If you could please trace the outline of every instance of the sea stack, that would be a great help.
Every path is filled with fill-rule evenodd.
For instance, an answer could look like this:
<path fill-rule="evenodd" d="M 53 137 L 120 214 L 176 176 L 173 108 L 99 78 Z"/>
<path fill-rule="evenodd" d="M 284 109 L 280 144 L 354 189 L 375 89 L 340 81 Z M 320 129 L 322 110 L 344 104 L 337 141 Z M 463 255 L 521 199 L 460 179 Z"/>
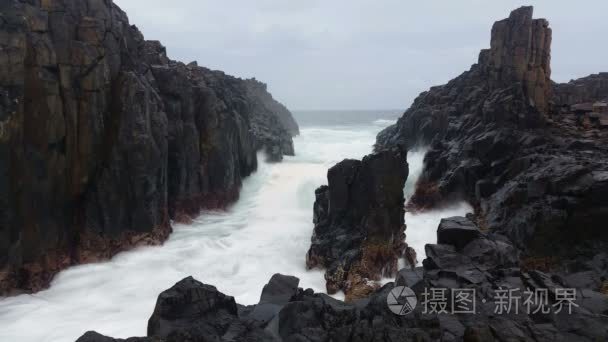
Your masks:
<path fill-rule="evenodd" d="M 311 246 L 306 258 L 308 268 L 320 267 L 327 269 L 325 275 L 327 291 L 332 294 L 343 290 L 348 301 L 365 297 L 377 287 L 373 283 L 383 277 L 394 277 L 398 269 L 398 260 L 406 253 L 404 214 L 404 199 L 403 190 L 409 172 L 405 154 L 395 148 L 363 157 L 363 161 L 355 160 L 345 160 L 328 170 L 328 186 L 323 186 L 316 190 L 316 200 L 314 206 L 314 221 L 315 225 Z"/>

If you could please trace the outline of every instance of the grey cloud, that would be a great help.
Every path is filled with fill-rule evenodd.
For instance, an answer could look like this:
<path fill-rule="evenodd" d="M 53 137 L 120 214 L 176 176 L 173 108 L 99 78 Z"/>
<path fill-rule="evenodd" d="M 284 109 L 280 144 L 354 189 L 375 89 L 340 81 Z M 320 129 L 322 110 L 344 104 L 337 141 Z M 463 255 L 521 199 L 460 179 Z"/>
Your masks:
<path fill-rule="evenodd" d="M 489 46 L 490 28 L 493 22 L 507 16 L 511 10 L 524 4 L 514 0 L 489 1 L 483 0 L 440 1 L 380 0 L 293 1 L 277 0 L 226 0 L 222 1 L 200 0 L 115 0 L 149 39 L 159 39 L 166 45 L 172 58 L 185 61 L 198 60 L 200 64 L 241 77 L 255 77 L 268 83 L 274 95 L 292 109 L 405 109 L 419 93 L 431 86 L 443 83 L 469 68 L 476 60 L 479 49 Z M 608 30 L 608 2 L 604 0 L 569 1 L 563 0 L 536 0 L 528 3 L 535 6 L 535 16 L 548 18 L 554 31 L 553 58 L 553 78 L 558 81 L 565 81 L 599 71 L 608 71 L 607 47 L 602 38 Z"/>

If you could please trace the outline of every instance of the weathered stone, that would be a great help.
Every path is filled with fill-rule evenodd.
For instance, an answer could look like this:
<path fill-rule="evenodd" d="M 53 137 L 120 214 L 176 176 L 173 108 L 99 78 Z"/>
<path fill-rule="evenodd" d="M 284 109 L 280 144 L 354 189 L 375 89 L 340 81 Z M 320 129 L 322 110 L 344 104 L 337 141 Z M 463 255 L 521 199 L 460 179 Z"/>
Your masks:
<path fill-rule="evenodd" d="M 147 337 L 127 339 L 128 342 L 181 341 L 350 341 L 479 341 L 595 341 L 608 339 L 607 317 L 603 314 L 594 312 L 605 308 L 596 296 L 589 293 L 582 293 L 587 302 L 580 302 L 585 306 L 568 313 L 552 314 L 528 313 L 522 303 L 518 308 L 518 314 L 513 307 L 509 312 L 497 313 L 494 301 L 500 289 L 520 289 L 524 284 L 519 277 L 524 276 L 518 269 L 506 270 L 499 267 L 491 270 L 493 282 L 471 283 L 465 279 L 453 278 L 446 282 L 451 272 L 446 270 L 433 271 L 429 270 L 403 270 L 400 274 L 407 274 L 408 284 L 388 284 L 370 293 L 368 298 L 351 303 L 336 300 L 324 294 L 316 294 L 310 290 L 297 289 L 289 300 L 271 308 L 269 302 L 261 303 L 245 310 L 235 310 L 233 298 L 217 292 L 214 287 L 202 284 L 189 277 L 160 295 L 156 309 L 150 321 L 156 320 L 160 311 L 164 312 L 163 335 L 151 334 Z M 475 291 L 475 312 L 458 314 L 438 313 L 432 309 L 432 304 L 423 304 L 422 292 L 445 285 L 447 304 L 444 308 L 449 312 L 458 308 L 452 306 L 452 291 L 467 289 Z M 395 287 L 409 284 L 418 289 L 418 304 L 412 313 L 403 316 L 392 313 L 387 307 L 387 298 Z M 284 288 L 276 281 L 291 283 L 283 293 L 293 293 L 291 285 L 299 281 L 295 278 L 275 275 L 267 286 Z M 80 337 L 79 342 L 124 342 L 91 332 Z M 265 322 L 260 321 L 262 313 L 266 315 Z"/>
<path fill-rule="evenodd" d="M 203 208 L 223 208 L 237 199 L 242 180 L 257 168 L 257 149 L 279 146 L 273 158 L 279 161 L 284 154 L 294 154 L 291 135 L 297 133 L 297 125 L 286 108 L 274 100 L 260 81 L 240 79 L 201 67 L 171 61 L 160 42 L 147 42 L 135 26 L 131 26 L 125 13 L 109 0 L 1 1 L 0 6 L 0 271 L 0 295 L 14 291 L 37 291 L 47 286 L 55 273 L 70 265 L 106 259 L 121 251 L 143 244 L 161 244 L 171 233 L 170 220 L 188 221 Z"/>
<path fill-rule="evenodd" d="M 464 247 L 470 242 L 479 237 L 481 233 L 475 224 L 467 218 L 461 217 L 451 217 L 453 218 L 442 219 L 437 230 L 437 242 L 440 244 L 448 244 L 460 249 Z"/>
<path fill-rule="evenodd" d="M 222 294 L 213 286 L 203 284 L 190 277 L 177 283 L 172 287 L 159 295 L 154 312 L 148 321 L 148 336 L 153 336 L 165 338 L 175 331 L 189 328 L 193 325 L 202 324 L 216 330 L 220 337 L 227 328 L 230 321 L 237 319 L 238 311 L 234 298 Z"/>
<path fill-rule="evenodd" d="M 314 218 L 315 226 L 311 247 L 307 255 L 307 264 L 309 268 L 319 267 L 326 268 L 327 289 L 331 294 L 344 289 L 349 300 L 358 298 L 362 295 L 373 291 L 375 287 L 372 282 L 384 276 L 394 276 L 397 271 L 397 260 L 402 257 L 406 247 L 403 241 L 405 237 L 403 188 L 408 175 L 408 168 L 405 156 L 397 148 L 366 156 L 362 161 L 354 160 L 346 160 L 331 168 L 328 173 L 329 186 L 319 188 L 316 192 L 317 200 L 314 206 Z M 354 292 L 360 294 L 353 297 Z"/>
<path fill-rule="evenodd" d="M 444 85 L 432 88 L 419 96 L 396 124 L 378 135 L 376 148 L 423 145 L 428 148 L 424 169 L 408 207 L 421 210 L 436 207 L 457 200 L 466 200 L 476 208 L 474 219 L 486 233 L 504 235 L 522 254 L 524 261 L 555 259 L 552 263 L 544 262 L 546 268 L 573 270 L 578 265 L 585 264 L 608 247 L 608 233 L 603 224 L 608 217 L 607 181 L 603 175 L 608 172 L 608 150 L 604 142 L 608 135 L 579 129 L 568 122 L 568 118 L 548 105 L 551 98 L 561 107 L 568 101 L 601 99 L 604 95 L 604 73 L 561 86 L 550 83 L 550 31 L 544 19 L 532 20 L 532 8 L 525 7 L 514 11 L 510 17 L 495 24 L 492 31 L 491 48 L 480 53 L 479 61 L 468 71 Z M 599 267 L 592 267 L 597 280 L 607 272 Z M 558 92 L 552 97 L 552 87 Z M 590 89 L 586 98 L 584 89 Z"/>

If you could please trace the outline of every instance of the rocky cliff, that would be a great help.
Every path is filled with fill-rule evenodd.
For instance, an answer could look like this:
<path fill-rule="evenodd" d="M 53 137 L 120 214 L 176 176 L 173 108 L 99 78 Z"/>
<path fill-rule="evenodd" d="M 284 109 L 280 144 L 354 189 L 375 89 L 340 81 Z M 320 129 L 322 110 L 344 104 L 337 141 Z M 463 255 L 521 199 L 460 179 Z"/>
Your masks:
<path fill-rule="evenodd" d="M 402 235 L 403 209 L 396 204 L 403 201 L 404 163 L 397 163 L 404 148 L 424 145 L 430 149 L 412 207 L 419 209 L 436 206 L 456 198 L 467 200 L 476 205 L 476 214 L 442 219 L 437 229 L 437 244 L 426 245 L 423 266 L 401 269 L 394 282 L 364 294 L 369 297 L 346 303 L 298 287 L 298 279 L 276 274 L 264 288 L 258 305 L 243 307 L 213 287 L 188 277 L 160 295 L 148 324 L 148 336 L 131 341 L 236 340 L 261 341 L 603 341 L 608 339 L 607 263 L 605 222 L 608 205 L 606 136 L 570 127 L 551 111 L 548 46 L 550 33 L 545 20 L 533 20 L 531 7 L 514 10 L 509 19 L 498 22 L 493 29 L 492 48 L 481 53 L 479 63 L 453 81 L 422 94 L 399 122 L 378 136 L 377 152 L 362 161 L 344 160 L 328 172 L 329 185 L 316 190 L 314 240 L 307 260 L 309 264 L 328 267 L 328 290 L 346 275 L 331 268 L 347 261 L 362 262 L 367 242 L 379 236 L 384 243 Z M 401 315 L 405 298 L 393 298 L 399 313 L 389 310 L 391 291 L 400 286 L 407 286 L 417 295 L 418 303 L 409 314 Z M 109 342 L 120 341 L 88 331 L 78 342 Z"/>
<path fill-rule="evenodd" d="M 219 72 L 170 60 L 160 42 L 146 41 L 136 27 L 129 24 L 126 14 L 109 0 L 43 0 L 25 1 L 9 0 L 0 2 L 0 294 L 14 290 L 35 291 L 45 287 L 57 271 L 70 265 L 107 258 L 120 251 L 142 244 L 159 244 L 171 233 L 170 219 L 186 221 L 204 208 L 222 208 L 237 198 L 242 179 L 257 168 L 257 149 L 268 149 L 276 161 L 284 154 L 294 154 L 290 135 L 298 131 L 289 112 L 266 92 L 266 88 L 256 81 L 238 79 Z"/>
<path fill-rule="evenodd" d="M 464 199 L 475 205 L 478 223 L 485 229 L 507 235 L 517 247 L 524 249 L 528 258 L 574 260 L 581 256 L 585 263 L 600 253 L 608 238 L 602 223 L 606 218 L 607 196 L 608 153 L 605 133 L 597 131 L 582 131 L 562 123 L 559 115 L 550 115 L 549 96 L 554 90 L 549 79 L 550 30 L 545 19 L 532 20 L 532 8 L 525 7 L 514 11 L 508 19 L 496 23 L 492 31 L 492 48 L 481 52 L 478 64 L 446 85 L 435 87 L 419 96 L 395 126 L 389 128 L 378 136 L 377 149 L 399 144 L 411 148 L 418 144 L 429 146 L 424 171 L 410 206 L 418 209 L 436 206 L 455 199 Z M 589 266 L 597 272 L 598 279 L 607 276 L 606 269 Z M 553 266 L 565 269 L 569 267 L 552 262 Z M 565 92 L 558 87 L 557 94 Z"/>
<path fill-rule="evenodd" d="M 496 22 L 492 29 L 491 48 L 480 52 L 478 63 L 469 70 L 445 85 L 434 87 L 418 96 L 412 105 L 399 120 L 397 124 L 389 127 L 379 134 L 377 141 L 377 149 L 389 146 L 400 145 L 408 149 L 421 145 L 428 145 L 436 138 L 444 138 L 456 120 L 468 123 L 481 121 L 485 124 L 493 123 L 521 128 L 529 128 L 543 125 L 543 114 L 547 113 L 551 97 L 550 64 L 550 47 L 552 32 L 545 19 L 532 19 L 533 7 L 522 7 L 512 12 L 509 18 Z"/>

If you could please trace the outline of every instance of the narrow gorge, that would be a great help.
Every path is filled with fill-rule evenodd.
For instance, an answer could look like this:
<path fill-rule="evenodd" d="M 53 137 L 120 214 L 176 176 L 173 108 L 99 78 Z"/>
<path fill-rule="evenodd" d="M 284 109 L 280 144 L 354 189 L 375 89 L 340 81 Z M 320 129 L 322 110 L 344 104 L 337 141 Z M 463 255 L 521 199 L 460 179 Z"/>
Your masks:
<path fill-rule="evenodd" d="M 481 51 L 471 68 L 445 84 L 423 91 L 406 111 L 293 111 L 274 99 L 265 84 L 255 79 L 240 79 L 215 70 L 171 60 L 160 41 L 148 41 L 111 0 L 11 0 L 0 3 L 0 293 L 0 339 L 30 341 L 125 342 L 234 341 L 608 341 L 608 161 L 608 73 L 603 72 L 564 83 L 553 82 L 551 65 L 553 32 L 547 19 L 534 19 L 532 6 L 519 7 L 491 27 L 490 47 Z M 473 310 L 464 310 L 463 303 L 473 304 Z"/>

